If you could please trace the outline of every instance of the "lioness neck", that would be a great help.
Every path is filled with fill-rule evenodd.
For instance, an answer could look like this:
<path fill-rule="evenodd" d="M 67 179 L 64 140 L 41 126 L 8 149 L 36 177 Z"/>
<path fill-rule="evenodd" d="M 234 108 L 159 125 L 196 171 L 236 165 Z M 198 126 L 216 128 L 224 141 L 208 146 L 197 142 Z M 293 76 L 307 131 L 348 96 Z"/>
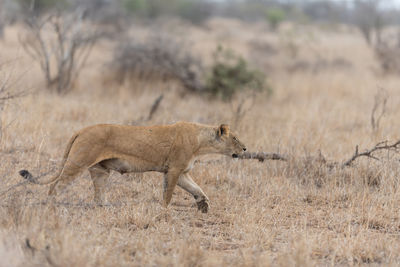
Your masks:
<path fill-rule="evenodd" d="M 196 152 L 195 153 L 196 156 L 215 153 L 219 153 L 218 152 L 213 144 L 215 142 L 216 134 L 216 127 L 208 126 L 202 126 L 202 127 L 197 130 L 199 130 L 198 139 L 198 148 Z"/>

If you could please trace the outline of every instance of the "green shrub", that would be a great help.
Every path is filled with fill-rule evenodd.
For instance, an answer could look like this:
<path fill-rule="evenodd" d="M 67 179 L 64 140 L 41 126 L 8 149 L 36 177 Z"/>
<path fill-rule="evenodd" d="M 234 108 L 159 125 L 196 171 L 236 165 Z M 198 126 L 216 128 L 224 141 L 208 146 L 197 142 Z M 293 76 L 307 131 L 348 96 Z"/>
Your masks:
<path fill-rule="evenodd" d="M 123 8 L 130 13 L 136 14 L 140 14 L 144 15 L 148 12 L 146 11 L 147 7 L 146 2 L 145 0 L 123 0 L 122 3 Z"/>
<path fill-rule="evenodd" d="M 127 12 L 147 18 L 152 18 L 157 17 L 162 15 L 175 16 L 180 17 L 195 24 L 203 23 L 202 22 L 209 17 L 212 12 L 212 5 L 208 1 L 190 0 L 171 0 L 167 1 L 163 0 L 123 0 L 123 6 Z"/>
<path fill-rule="evenodd" d="M 158 0 L 123 0 L 123 6 L 127 12 L 136 15 L 138 15 L 145 18 L 152 18 L 160 16 L 162 14 L 167 14 L 171 13 L 170 11 L 172 3 L 166 1 Z"/>
<path fill-rule="evenodd" d="M 285 19 L 286 15 L 284 10 L 280 8 L 271 8 L 266 11 L 266 18 L 268 22 L 274 30 L 276 29 L 281 22 Z"/>
<path fill-rule="evenodd" d="M 219 46 L 214 54 L 214 62 L 211 68 L 211 73 L 207 81 L 207 91 L 216 96 L 220 97 L 225 100 L 230 100 L 237 91 L 244 90 L 262 90 L 265 85 L 265 76 L 259 71 L 249 69 L 247 62 L 243 58 L 236 55 L 230 50 L 224 49 L 220 46 Z"/>
<path fill-rule="evenodd" d="M 60 9 L 60 10 L 65 8 L 69 5 L 68 4 L 67 0 L 17 0 L 18 3 L 20 7 L 23 12 L 32 12 L 38 14 L 40 14 L 47 11 L 51 9 Z"/>
<path fill-rule="evenodd" d="M 184 19 L 193 23 L 194 24 L 200 24 L 202 23 L 212 14 L 213 8 L 212 4 L 207 1 L 189 0 L 178 0 L 176 6 L 176 15 Z"/>

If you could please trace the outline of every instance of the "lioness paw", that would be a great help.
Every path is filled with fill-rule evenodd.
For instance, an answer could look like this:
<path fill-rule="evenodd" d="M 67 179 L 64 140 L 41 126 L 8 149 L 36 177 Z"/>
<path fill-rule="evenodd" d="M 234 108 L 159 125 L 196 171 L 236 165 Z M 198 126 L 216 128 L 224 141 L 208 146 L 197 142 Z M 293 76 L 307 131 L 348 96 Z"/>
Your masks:
<path fill-rule="evenodd" d="M 198 202 L 197 201 L 198 210 L 199 210 L 203 213 L 207 213 L 209 208 L 209 204 L 207 200 L 208 199 L 204 199 L 202 200 Z"/>

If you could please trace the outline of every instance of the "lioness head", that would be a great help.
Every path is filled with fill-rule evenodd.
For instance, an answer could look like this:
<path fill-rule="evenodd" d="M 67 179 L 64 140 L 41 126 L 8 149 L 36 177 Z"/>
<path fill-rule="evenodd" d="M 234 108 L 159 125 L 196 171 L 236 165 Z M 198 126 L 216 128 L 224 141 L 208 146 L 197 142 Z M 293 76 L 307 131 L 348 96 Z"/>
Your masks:
<path fill-rule="evenodd" d="M 239 154 L 246 150 L 246 148 L 244 144 L 238 139 L 237 135 L 230 131 L 230 130 L 229 126 L 225 124 L 222 124 L 217 128 L 216 133 L 216 138 L 214 144 L 218 150 L 219 153 L 237 158 Z"/>

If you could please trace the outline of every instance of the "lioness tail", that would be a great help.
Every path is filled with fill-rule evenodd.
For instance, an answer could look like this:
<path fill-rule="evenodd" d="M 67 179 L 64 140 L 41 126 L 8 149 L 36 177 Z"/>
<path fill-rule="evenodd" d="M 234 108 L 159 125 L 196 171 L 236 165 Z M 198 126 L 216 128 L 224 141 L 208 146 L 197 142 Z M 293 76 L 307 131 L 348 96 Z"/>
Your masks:
<path fill-rule="evenodd" d="M 29 171 L 24 169 L 19 171 L 19 174 L 26 180 L 34 184 L 45 185 L 50 184 L 56 182 L 63 170 L 65 163 L 66 162 L 69 155 L 69 153 L 74 142 L 78 136 L 79 134 L 77 133 L 72 137 L 68 143 L 63 156 L 62 162 L 58 170 L 57 174 L 53 176 L 53 177 L 46 181 L 40 182 L 37 180 L 42 176 L 47 175 L 48 173 L 40 175 L 39 177 L 33 177 L 33 176 Z"/>
<path fill-rule="evenodd" d="M 27 170 L 23 169 L 24 170 L 20 170 L 19 173 L 24 179 L 29 181 L 29 182 L 37 184 L 37 181 L 34 179 L 32 174 Z"/>

